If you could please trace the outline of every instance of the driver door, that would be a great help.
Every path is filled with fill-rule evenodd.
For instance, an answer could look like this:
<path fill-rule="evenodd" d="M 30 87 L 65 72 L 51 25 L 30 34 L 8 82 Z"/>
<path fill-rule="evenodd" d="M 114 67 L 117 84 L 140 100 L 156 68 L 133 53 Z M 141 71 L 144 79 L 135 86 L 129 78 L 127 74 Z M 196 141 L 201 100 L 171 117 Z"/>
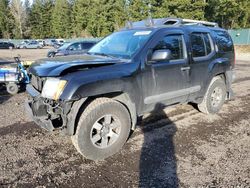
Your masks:
<path fill-rule="evenodd" d="M 190 86 L 189 75 L 189 71 L 190 67 L 187 55 L 187 51 L 184 33 L 176 33 L 170 34 L 163 33 L 157 40 L 153 42 L 148 50 L 145 65 L 145 69 L 143 70 L 142 85 L 144 91 L 143 94 L 145 108 L 144 111 L 150 111 L 155 108 L 159 104 L 168 105 L 180 102 L 183 102 L 187 100 L 189 93 Z M 151 61 L 150 60 L 155 52 L 159 50 L 169 50 L 171 53 L 171 58 L 167 60 Z"/>
<path fill-rule="evenodd" d="M 82 48 L 80 43 L 76 43 L 72 44 L 69 48 L 69 52 L 68 50 L 69 54 L 70 55 L 76 55 L 81 53 Z"/>

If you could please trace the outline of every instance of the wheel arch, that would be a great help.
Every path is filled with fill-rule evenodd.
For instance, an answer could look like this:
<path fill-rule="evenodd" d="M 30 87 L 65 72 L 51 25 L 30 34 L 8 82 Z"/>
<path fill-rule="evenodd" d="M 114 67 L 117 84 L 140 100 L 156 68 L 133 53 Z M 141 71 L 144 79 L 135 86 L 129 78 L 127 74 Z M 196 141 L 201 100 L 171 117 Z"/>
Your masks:
<path fill-rule="evenodd" d="M 135 103 L 133 103 L 128 93 L 124 92 L 113 92 L 109 93 L 86 97 L 74 102 L 72 105 L 72 106 L 71 110 L 67 116 L 68 120 L 68 124 L 66 129 L 64 130 L 66 131 L 65 134 L 70 136 L 75 134 L 77 126 L 80 116 L 83 112 L 86 107 L 94 100 L 97 98 L 105 97 L 108 98 L 115 100 L 122 104 L 128 111 L 131 119 L 131 130 L 134 130 L 137 122 L 137 114 L 136 107 Z"/>
<path fill-rule="evenodd" d="M 227 99 L 231 99 L 233 96 L 233 92 L 231 86 L 233 82 L 233 71 L 231 70 L 224 72 L 218 74 L 214 76 L 214 78 L 217 77 L 223 78 L 222 79 L 225 83 L 227 94 Z M 212 80 L 211 81 L 212 83 Z"/>

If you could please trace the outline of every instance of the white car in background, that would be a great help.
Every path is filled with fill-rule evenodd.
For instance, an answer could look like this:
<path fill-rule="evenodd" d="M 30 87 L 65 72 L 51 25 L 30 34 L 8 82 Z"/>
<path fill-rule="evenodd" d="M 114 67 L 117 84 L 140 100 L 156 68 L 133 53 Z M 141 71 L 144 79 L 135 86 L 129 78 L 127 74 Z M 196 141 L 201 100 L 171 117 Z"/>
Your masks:
<path fill-rule="evenodd" d="M 36 40 L 41 46 L 45 46 L 45 40 L 39 39 L 37 40 Z"/>
<path fill-rule="evenodd" d="M 37 41 L 28 41 L 30 42 L 26 42 L 19 45 L 18 48 L 23 49 L 39 49 L 43 48 L 43 45 L 39 44 L 39 42 Z"/>

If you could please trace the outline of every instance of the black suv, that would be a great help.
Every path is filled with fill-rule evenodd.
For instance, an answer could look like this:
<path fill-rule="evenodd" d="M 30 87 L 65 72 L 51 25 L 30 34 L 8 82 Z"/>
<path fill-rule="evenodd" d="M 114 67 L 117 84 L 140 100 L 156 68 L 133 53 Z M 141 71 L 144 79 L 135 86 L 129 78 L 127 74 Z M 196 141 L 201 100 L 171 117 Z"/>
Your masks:
<path fill-rule="evenodd" d="M 196 103 L 200 111 L 206 113 L 217 113 L 221 108 L 225 100 L 230 99 L 232 95 L 231 85 L 234 78 L 233 70 L 235 62 L 235 57 L 233 43 L 227 31 L 218 27 L 217 24 L 203 21 L 164 18 L 160 19 L 142 21 L 133 23 L 129 22 L 125 28 L 108 36 L 91 48 L 87 54 L 80 56 L 62 57 L 39 60 L 30 68 L 31 84 L 26 87 L 30 96 L 26 103 L 27 110 L 35 122 L 42 127 L 50 131 L 58 130 L 71 137 L 75 147 L 85 157 L 94 160 L 103 159 L 117 152 L 125 143 L 131 130 L 135 129 L 137 118 L 145 113 L 154 110 L 158 107 L 162 107 L 180 103 Z"/>

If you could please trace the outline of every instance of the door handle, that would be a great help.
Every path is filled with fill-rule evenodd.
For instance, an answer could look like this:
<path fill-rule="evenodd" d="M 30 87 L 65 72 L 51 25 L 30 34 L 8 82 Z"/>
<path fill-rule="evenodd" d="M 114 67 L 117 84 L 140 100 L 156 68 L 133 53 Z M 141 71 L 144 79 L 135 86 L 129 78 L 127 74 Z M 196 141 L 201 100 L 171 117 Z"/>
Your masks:
<path fill-rule="evenodd" d="M 181 71 L 185 71 L 190 70 L 190 67 L 181 67 Z"/>

